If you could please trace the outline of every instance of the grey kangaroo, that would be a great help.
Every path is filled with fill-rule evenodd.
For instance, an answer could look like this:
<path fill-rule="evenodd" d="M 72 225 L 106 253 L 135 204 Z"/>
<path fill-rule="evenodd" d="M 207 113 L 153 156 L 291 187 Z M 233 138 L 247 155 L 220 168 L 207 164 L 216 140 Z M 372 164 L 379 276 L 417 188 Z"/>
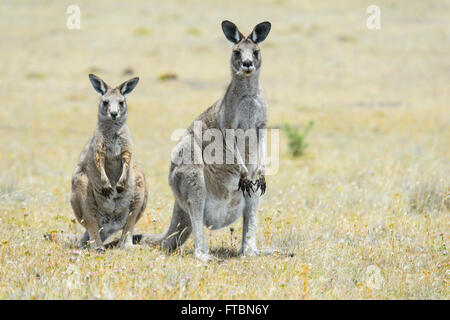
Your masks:
<path fill-rule="evenodd" d="M 232 79 L 223 97 L 200 115 L 188 129 L 174 149 L 175 153 L 181 150 L 192 150 L 189 145 L 193 143 L 197 145 L 192 153 L 199 153 L 199 159 L 206 145 L 194 138 L 194 123 L 199 121 L 203 129 L 218 129 L 225 137 L 225 131 L 229 129 L 253 130 L 257 132 L 257 164 L 250 164 L 247 160 L 248 153 L 243 158 L 235 144 L 226 145 L 225 149 L 233 150 L 236 164 L 208 164 L 204 162 L 197 164 L 171 162 L 169 180 L 175 199 L 172 219 L 166 232 L 159 235 L 136 235 L 134 241 L 160 245 L 166 249 L 173 250 L 184 243 L 193 232 L 195 247 L 194 254 L 197 259 L 210 260 L 202 226 L 215 230 L 232 224 L 243 214 L 243 229 L 240 255 L 255 255 L 259 253 L 256 244 L 257 215 L 259 198 L 266 190 L 264 170 L 266 139 L 265 129 L 267 125 L 268 105 L 259 82 L 261 59 L 259 44 L 266 38 L 271 28 L 270 22 L 263 22 L 257 25 L 248 37 L 244 36 L 231 21 L 222 21 L 222 29 L 227 39 L 233 43 L 231 61 L 231 69 Z"/>
<path fill-rule="evenodd" d="M 71 204 L 76 218 L 87 230 L 80 240 L 80 246 L 85 247 L 89 239 L 94 243 L 96 249 L 101 252 L 105 249 L 103 242 L 113 233 L 122 230 L 122 234 L 118 243 L 120 248 L 129 248 L 132 244 L 132 237 L 135 224 L 141 217 L 145 209 L 148 195 L 144 173 L 138 164 L 133 161 L 133 145 L 128 126 L 125 124 L 127 116 L 127 108 L 126 97 L 135 87 L 139 81 L 137 77 L 129 80 L 114 89 L 96 76 L 90 73 L 89 78 L 94 88 L 100 96 L 97 127 L 92 137 L 84 148 L 72 177 L 72 187 Z"/>

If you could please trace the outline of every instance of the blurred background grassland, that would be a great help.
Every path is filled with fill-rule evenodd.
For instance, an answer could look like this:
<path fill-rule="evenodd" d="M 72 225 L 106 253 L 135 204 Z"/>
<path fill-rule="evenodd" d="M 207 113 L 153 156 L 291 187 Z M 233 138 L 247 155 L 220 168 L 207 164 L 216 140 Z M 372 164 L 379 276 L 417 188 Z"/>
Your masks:
<path fill-rule="evenodd" d="M 273 299 L 448 298 L 448 272 L 450 140 L 449 84 L 450 80 L 450 1 L 376 1 L 381 10 L 381 30 L 366 29 L 366 8 L 374 1 L 252 1 L 5 1 L 0 1 L 0 151 L 0 298 L 38 299 L 57 298 L 120 298 Z M 285 133 L 280 134 L 280 166 L 278 174 L 267 177 L 268 189 L 260 203 L 258 241 L 261 247 L 278 247 L 295 255 L 236 259 L 240 242 L 241 222 L 217 232 L 206 231 L 211 252 L 222 261 L 203 265 L 192 258 L 192 239 L 178 252 L 170 256 L 157 249 L 142 248 L 132 251 L 110 250 L 102 256 L 43 241 L 42 233 L 50 231 L 70 233 L 83 231 L 74 218 L 69 202 L 71 175 L 83 147 L 96 127 L 98 98 L 86 75 L 93 72 L 114 86 L 133 76 L 140 76 L 140 83 L 128 98 L 129 112 L 128 122 L 135 144 L 135 157 L 145 169 L 150 194 L 145 217 L 136 225 L 139 232 L 161 232 L 168 226 L 174 201 L 167 181 L 173 130 L 187 127 L 194 118 L 222 95 L 230 79 L 229 63 L 231 44 L 225 39 L 219 24 L 224 19 L 234 21 L 246 36 L 259 21 L 272 21 L 272 31 L 261 45 L 263 62 L 260 79 L 269 102 L 269 126 L 303 128 L 311 121 L 315 122 L 307 137 L 308 146 L 300 158 L 292 158 Z M 66 29 L 66 7 L 76 3 L 81 8 L 81 30 Z M 380 270 L 378 286 L 371 285 L 370 265 Z"/>

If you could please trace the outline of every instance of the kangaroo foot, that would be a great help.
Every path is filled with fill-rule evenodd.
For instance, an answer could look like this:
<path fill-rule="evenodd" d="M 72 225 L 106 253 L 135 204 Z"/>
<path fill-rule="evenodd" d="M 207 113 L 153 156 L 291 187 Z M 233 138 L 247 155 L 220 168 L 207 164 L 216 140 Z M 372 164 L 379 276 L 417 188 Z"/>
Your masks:
<path fill-rule="evenodd" d="M 95 249 L 98 254 L 102 254 L 105 253 L 106 249 L 105 251 L 105 247 L 96 247 Z"/>
<path fill-rule="evenodd" d="M 252 247 L 245 246 L 240 249 L 239 254 L 240 257 L 254 257 L 259 255 L 260 253 L 260 251 L 255 248 L 250 248 Z"/>
<path fill-rule="evenodd" d="M 206 253 L 196 252 L 195 251 L 194 256 L 195 258 L 203 262 L 208 262 L 214 259 L 213 258 L 211 255 L 210 255 Z"/>

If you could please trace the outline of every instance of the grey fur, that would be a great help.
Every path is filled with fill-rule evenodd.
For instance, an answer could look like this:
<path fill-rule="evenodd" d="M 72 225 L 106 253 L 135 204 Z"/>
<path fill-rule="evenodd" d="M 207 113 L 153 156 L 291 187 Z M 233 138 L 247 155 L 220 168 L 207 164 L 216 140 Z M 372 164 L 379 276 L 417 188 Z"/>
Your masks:
<path fill-rule="evenodd" d="M 183 244 L 192 232 L 195 244 L 195 257 L 204 260 L 210 259 L 203 231 L 203 226 L 213 229 L 222 228 L 234 222 L 243 214 L 243 231 L 240 255 L 256 255 L 258 251 L 256 244 L 257 214 L 259 195 L 253 188 L 253 184 L 257 184 L 264 193 L 265 189 L 264 168 L 266 137 L 263 133 L 258 135 L 258 161 L 256 165 L 250 165 L 244 161 L 248 155 L 242 158 L 236 145 L 223 147 L 233 149 L 237 164 L 177 164 L 172 161 L 170 169 L 169 180 L 175 199 L 172 219 L 167 231 L 159 235 L 144 235 L 137 238 L 148 244 L 157 244 L 167 249 L 172 250 Z M 225 137 L 225 129 L 265 129 L 267 125 L 268 105 L 259 82 L 261 59 L 258 46 L 252 39 L 253 32 L 245 39 L 230 21 L 224 21 L 222 25 L 226 37 L 234 43 L 231 64 L 232 79 L 223 97 L 197 117 L 196 121 L 202 121 L 203 129 L 215 128 L 221 131 Z M 182 150 L 193 140 L 193 123 L 175 147 L 176 150 Z M 201 144 L 199 150 L 193 152 L 201 152 L 205 146 Z M 239 41 L 234 41 L 234 35 L 239 35 Z M 244 195 L 245 189 L 248 194 Z"/>
<path fill-rule="evenodd" d="M 103 80 L 90 73 L 89 77 L 94 88 L 100 95 L 97 127 L 93 135 L 81 153 L 80 158 L 72 177 L 72 187 L 71 204 L 76 218 L 87 230 L 80 242 L 80 246 L 85 247 L 89 239 L 95 243 L 95 247 L 100 251 L 104 250 L 104 241 L 112 234 L 123 229 L 119 244 L 120 248 L 126 248 L 132 245 L 132 236 L 135 223 L 139 220 L 145 209 L 148 195 L 144 173 L 138 164 L 133 161 L 133 144 L 128 126 L 125 124 L 127 116 L 127 108 L 125 95 L 132 91 L 139 79 L 134 77 L 116 88 L 111 88 Z"/>

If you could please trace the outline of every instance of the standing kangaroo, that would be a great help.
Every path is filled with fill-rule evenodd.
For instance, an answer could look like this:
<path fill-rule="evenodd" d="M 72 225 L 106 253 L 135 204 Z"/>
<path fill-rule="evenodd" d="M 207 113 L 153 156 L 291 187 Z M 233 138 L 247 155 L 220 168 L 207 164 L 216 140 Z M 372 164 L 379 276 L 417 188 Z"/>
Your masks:
<path fill-rule="evenodd" d="M 245 37 L 232 22 L 222 21 L 222 29 L 227 39 L 233 43 L 231 62 L 232 79 L 223 97 L 199 116 L 189 128 L 175 147 L 175 154 L 180 150 L 191 150 L 190 145 L 195 143 L 193 154 L 200 157 L 206 146 L 200 141 L 194 139 L 194 123 L 200 122 L 203 129 L 216 129 L 221 131 L 223 137 L 228 129 L 254 130 L 257 134 L 257 148 L 251 147 L 258 150 L 257 164 L 250 164 L 247 160 L 247 151 L 243 159 L 235 142 L 224 147 L 233 150 L 233 156 L 237 163 L 229 164 L 208 164 L 203 161 L 197 164 L 171 162 L 169 180 L 175 199 L 172 219 L 167 231 L 159 235 L 136 235 L 134 241 L 160 245 L 166 249 L 172 250 L 183 244 L 192 232 L 194 237 L 195 247 L 194 256 L 199 259 L 207 261 L 209 257 L 203 230 L 204 225 L 211 229 L 218 229 L 230 225 L 243 215 L 243 226 L 241 255 L 258 255 L 256 243 L 257 215 L 259 195 L 255 192 L 261 189 L 261 195 L 265 193 L 266 185 L 264 174 L 264 168 L 266 141 L 265 129 L 267 125 L 268 106 L 259 82 L 259 74 L 261 66 L 261 56 L 258 44 L 266 38 L 271 28 L 270 22 L 263 22 L 257 25 L 249 36 Z"/>
<path fill-rule="evenodd" d="M 100 94 L 100 100 L 98 108 L 98 121 L 96 130 L 82 152 L 79 161 L 72 178 L 72 188 L 71 203 L 76 219 L 87 229 L 80 242 L 80 246 L 85 247 L 89 239 L 95 243 L 95 247 L 99 252 L 105 249 L 103 242 L 113 233 L 122 230 L 119 247 L 124 248 L 132 246 L 132 235 L 135 224 L 140 218 L 145 210 L 148 193 L 144 173 L 138 164 L 133 162 L 133 145 L 129 130 L 126 124 L 127 112 L 126 95 L 132 91 L 139 81 L 138 77 L 129 80 L 115 88 L 110 87 L 102 80 L 91 73 L 89 77 L 94 89 Z"/>

